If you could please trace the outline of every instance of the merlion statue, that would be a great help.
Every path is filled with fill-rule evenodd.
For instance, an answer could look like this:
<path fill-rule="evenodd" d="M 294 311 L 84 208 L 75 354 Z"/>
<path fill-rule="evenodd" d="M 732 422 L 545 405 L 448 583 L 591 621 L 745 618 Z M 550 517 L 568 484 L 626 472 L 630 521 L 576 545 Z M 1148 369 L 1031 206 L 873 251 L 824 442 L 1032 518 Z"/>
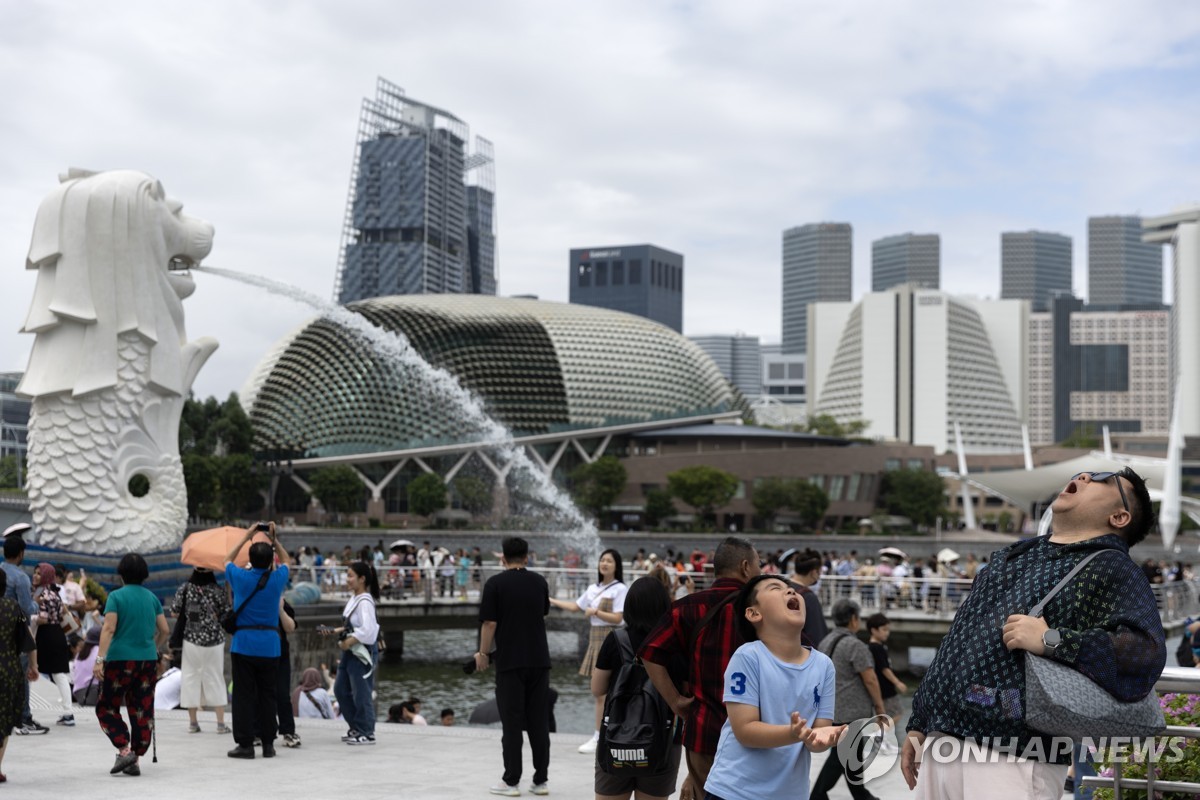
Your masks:
<path fill-rule="evenodd" d="M 214 228 L 207 222 L 182 215 L 182 204 L 166 196 L 162 186 L 154 177 L 135 171 L 90 172 L 72 169 L 38 209 L 26 267 L 39 270 L 32 303 L 22 331 L 36 335 L 27 369 L 17 391 L 31 398 L 27 479 L 30 508 L 43 545 L 79 553 L 109 554 L 164 551 L 181 545 L 187 518 L 186 493 L 178 447 L 178 429 L 183 403 L 201 366 L 219 344 L 209 337 L 187 342 L 182 303 L 196 288 L 188 270 L 210 252 Z"/>

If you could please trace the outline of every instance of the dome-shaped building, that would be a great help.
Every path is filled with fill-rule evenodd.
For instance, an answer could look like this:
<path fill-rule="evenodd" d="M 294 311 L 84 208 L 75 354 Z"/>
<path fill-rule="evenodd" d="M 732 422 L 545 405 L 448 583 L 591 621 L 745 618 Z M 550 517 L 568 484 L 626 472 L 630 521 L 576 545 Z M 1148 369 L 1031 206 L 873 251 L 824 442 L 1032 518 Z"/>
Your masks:
<path fill-rule="evenodd" d="M 600 308 L 534 300 L 474 295 L 411 295 L 369 299 L 347 307 L 382 329 L 401 334 L 429 365 L 446 371 L 481 401 L 485 411 L 519 438 L 555 434 L 581 436 L 592 430 L 612 430 L 738 414 L 747 410 L 745 402 L 702 349 L 672 330 L 644 318 Z M 485 428 L 455 406 L 452 389 L 422 374 L 422 368 L 385 355 L 361 336 L 325 318 L 315 318 L 288 335 L 263 359 L 241 393 L 241 401 L 254 422 L 260 448 L 287 451 L 304 458 L 350 457 L 467 445 L 485 438 Z"/>

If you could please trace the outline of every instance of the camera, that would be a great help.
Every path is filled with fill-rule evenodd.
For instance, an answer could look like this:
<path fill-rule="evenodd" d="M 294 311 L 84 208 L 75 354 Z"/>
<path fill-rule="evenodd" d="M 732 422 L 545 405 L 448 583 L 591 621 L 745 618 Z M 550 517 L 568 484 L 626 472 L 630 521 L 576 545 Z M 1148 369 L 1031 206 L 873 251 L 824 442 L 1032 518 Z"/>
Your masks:
<path fill-rule="evenodd" d="M 256 530 L 263 532 L 270 532 L 270 524 L 267 522 L 258 522 L 256 525 Z"/>

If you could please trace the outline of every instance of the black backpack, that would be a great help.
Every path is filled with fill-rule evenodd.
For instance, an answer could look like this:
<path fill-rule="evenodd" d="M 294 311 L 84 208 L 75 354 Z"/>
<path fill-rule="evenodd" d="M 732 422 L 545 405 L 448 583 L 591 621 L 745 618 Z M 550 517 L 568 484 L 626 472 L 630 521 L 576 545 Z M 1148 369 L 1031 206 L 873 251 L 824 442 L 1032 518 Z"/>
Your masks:
<path fill-rule="evenodd" d="M 1189 634 L 1186 627 L 1185 627 L 1181 642 L 1176 651 L 1176 658 L 1179 665 L 1185 667 L 1195 667 L 1196 665 L 1193 650 L 1193 636 Z"/>
<path fill-rule="evenodd" d="M 642 665 L 636 658 L 627 630 L 619 628 L 612 633 L 620 648 L 622 664 L 606 695 L 597 754 L 600 769 L 608 774 L 620 776 L 640 776 L 661 774 L 668 766 L 668 755 L 674 732 L 674 714 L 655 688 Z"/>

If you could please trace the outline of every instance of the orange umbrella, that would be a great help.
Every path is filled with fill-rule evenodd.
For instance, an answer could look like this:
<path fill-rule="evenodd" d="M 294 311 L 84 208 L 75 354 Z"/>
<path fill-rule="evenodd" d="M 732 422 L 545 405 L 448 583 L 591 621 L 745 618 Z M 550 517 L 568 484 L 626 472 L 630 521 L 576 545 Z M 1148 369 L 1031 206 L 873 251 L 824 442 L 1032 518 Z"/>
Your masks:
<path fill-rule="evenodd" d="M 181 561 L 185 564 L 201 567 L 206 567 L 215 571 L 223 571 L 229 551 L 245 536 L 245 529 L 232 526 L 221 527 L 195 532 L 186 537 L 183 543 Z M 255 542 L 270 542 L 269 536 L 262 532 L 256 532 L 252 540 L 242 547 L 234 561 L 239 565 L 248 565 L 250 543 Z"/>

